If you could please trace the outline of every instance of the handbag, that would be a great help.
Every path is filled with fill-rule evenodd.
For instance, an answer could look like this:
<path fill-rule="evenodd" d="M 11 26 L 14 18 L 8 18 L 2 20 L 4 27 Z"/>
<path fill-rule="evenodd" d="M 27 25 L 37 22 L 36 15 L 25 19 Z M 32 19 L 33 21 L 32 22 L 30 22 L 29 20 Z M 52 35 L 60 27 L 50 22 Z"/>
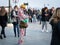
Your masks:
<path fill-rule="evenodd" d="M 26 23 L 22 21 L 20 21 L 20 28 L 27 28 L 28 27 L 27 23 Z"/>

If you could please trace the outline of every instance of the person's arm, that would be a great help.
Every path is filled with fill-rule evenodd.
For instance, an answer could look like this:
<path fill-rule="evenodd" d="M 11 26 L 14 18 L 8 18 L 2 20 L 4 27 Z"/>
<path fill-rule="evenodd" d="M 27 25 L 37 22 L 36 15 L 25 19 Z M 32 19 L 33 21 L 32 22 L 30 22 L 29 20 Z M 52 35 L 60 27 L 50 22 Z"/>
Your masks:
<path fill-rule="evenodd" d="M 8 16 L 6 12 L 5 17 L 5 21 L 8 22 Z"/>
<path fill-rule="evenodd" d="M 45 14 L 45 16 L 48 16 L 48 14 Z"/>
<path fill-rule="evenodd" d="M 49 15 L 48 12 L 45 12 L 45 16 L 48 16 Z"/>
<path fill-rule="evenodd" d="M 24 19 L 28 17 L 21 11 L 23 10 L 19 10 L 18 12 L 18 16 L 20 19 L 20 17 Z"/>
<path fill-rule="evenodd" d="M 57 26 L 58 29 L 60 35 L 60 20 L 58 23 L 58 28 Z"/>
<path fill-rule="evenodd" d="M 49 24 L 53 25 L 53 18 L 49 23 Z"/>
<path fill-rule="evenodd" d="M 13 16 L 16 17 L 18 16 L 16 14 L 14 10 L 13 12 Z"/>

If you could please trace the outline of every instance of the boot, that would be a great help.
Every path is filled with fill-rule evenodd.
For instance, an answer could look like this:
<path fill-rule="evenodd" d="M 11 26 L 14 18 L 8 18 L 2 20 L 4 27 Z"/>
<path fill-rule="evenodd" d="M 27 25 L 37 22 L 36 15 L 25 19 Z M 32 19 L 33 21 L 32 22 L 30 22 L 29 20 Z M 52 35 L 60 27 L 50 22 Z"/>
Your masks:
<path fill-rule="evenodd" d="M 19 33 L 18 36 L 19 38 Z"/>
<path fill-rule="evenodd" d="M 6 38 L 6 36 L 3 37 Z"/>
<path fill-rule="evenodd" d="M 4 38 L 6 38 L 6 36 L 7 35 L 3 34 Z"/>
<path fill-rule="evenodd" d="M 1 35 L 0 34 L 0 39 L 3 39 Z"/>

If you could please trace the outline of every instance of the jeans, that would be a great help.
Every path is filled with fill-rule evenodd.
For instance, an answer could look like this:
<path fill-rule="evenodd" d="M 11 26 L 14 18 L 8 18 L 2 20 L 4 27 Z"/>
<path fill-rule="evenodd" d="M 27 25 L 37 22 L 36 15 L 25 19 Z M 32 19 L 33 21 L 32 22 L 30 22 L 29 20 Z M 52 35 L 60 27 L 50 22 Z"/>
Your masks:
<path fill-rule="evenodd" d="M 16 36 L 16 30 L 18 34 L 18 38 L 19 36 L 19 25 L 17 24 L 13 24 L 14 30 L 15 38 Z"/>
<path fill-rule="evenodd" d="M 3 37 L 6 38 L 5 31 L 5 27 L 2 26 L 1 35 L 5 36 Z"/>
<path fill-rule="evenodd" d="M 41 15 L 39 17 L 40 23 L 41 25 L 41 20 L 42 16 Z"/>
<path fill-rule="evenodd" d="M 45 26 L 46 31 L 47 29 L 47 21 L 42 21 L 42 30 L 44 27 Z"/>

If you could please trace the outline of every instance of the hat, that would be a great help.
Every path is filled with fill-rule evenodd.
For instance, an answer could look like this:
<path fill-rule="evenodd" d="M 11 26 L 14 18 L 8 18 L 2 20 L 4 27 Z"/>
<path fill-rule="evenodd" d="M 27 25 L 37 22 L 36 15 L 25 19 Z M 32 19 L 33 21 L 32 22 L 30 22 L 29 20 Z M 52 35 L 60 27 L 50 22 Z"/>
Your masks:
<path fill-rule="evenodd" d="M 26 5 L 22 4 L 20 7 L 24 9 L 26 8 Z"/>

